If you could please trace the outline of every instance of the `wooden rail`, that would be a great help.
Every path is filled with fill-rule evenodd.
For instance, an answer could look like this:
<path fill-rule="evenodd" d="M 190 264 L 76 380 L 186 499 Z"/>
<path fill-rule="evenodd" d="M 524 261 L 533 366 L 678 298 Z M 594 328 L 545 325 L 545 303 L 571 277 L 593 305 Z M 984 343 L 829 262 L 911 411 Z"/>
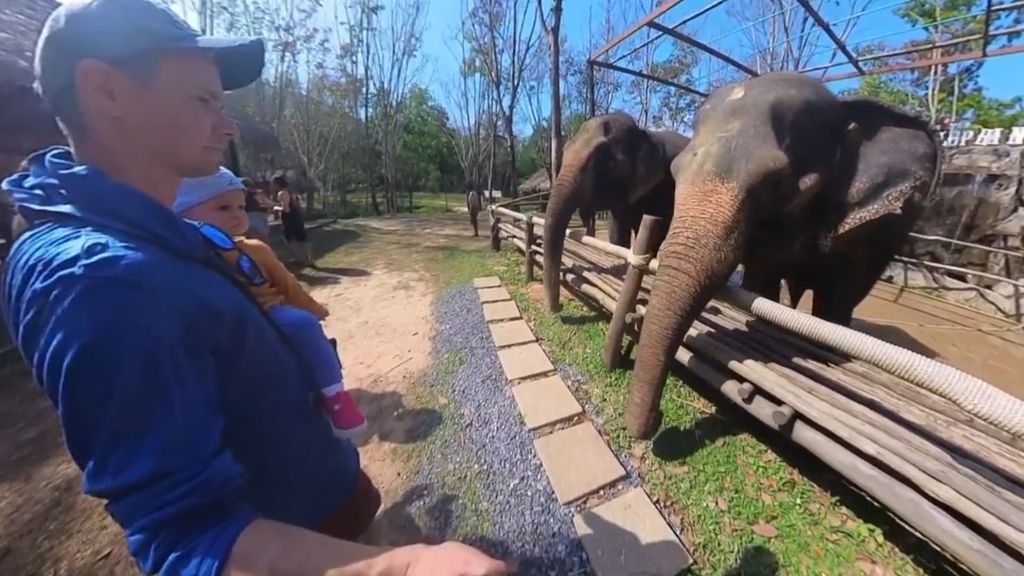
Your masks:
<path fill-rule="evenodd" d="M 722 299 L 713 299 L 691 327 L 674 359 L 757 419 L 808 450 L 968 568 L 979 575 L 1024 574 L 1024 440 L 979 419 L 954 402 L 888 372 L 864 360 L 843 355 L 761 320 Z M 574 231 L 567 232 L 561 267 L 563 282 L 586 303 L 611 315 L 603 353 L 608 367 L 621 364 L 624 337 L 638 338 L 658 263 L 650 256 L 647 241 L 655 227 L 665 224 L 650 216 L 644 218 L 632 251 Z M 523 253 L 529 278 L 543 262 L 544 246 L 535 229 L 544 225 L 543 219 L 493 207 L 492 247 L 498 249 L 505 238 Z"/>

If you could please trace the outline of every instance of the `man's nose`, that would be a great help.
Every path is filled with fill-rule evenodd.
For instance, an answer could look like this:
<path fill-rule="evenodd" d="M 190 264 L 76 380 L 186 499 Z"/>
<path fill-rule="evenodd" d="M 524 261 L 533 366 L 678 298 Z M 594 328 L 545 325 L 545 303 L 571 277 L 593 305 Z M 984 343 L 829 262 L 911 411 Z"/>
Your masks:
<path fill-rule="evenodd" d="M 218 132 L 229 139 L 238 138 L 240 130 L 237 122 L 223 111 L 222 111 L 219 116 Z"/>

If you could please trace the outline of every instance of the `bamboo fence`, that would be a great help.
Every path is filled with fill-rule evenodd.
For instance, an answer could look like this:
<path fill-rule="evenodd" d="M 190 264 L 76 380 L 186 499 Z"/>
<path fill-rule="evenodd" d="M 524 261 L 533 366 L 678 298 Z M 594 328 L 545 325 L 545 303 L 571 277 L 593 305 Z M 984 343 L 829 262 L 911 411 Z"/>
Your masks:
<path fill-rule="evenodd" d="M 809 451 L 965 567 L 981 576 L 1024 575 L 1024 439 L 982 420 L 954 402 L 864 360 L 844 355 L 758 318 L 723 295 L 712 300 L 688 332 L 674 356 L 677 361 L 758 420 Z M 658 263 L 649 257 L 652 228 L 663 225 L 660 219 L 645 216 L 632 251 L 571 229 L 567 234 L 561 265 L 564 284 L 587 304 L 611 315 L 604 348 L 604 362 L 610 367 L 620 366 L 624 337 L 638 338 Z M 525 256 L 525 273 L 532 281 L 537 266 L 543 266 L 542 219 L 500 206 L 490 207 L 492 248 L 497 249 L 506 238 Z"/>

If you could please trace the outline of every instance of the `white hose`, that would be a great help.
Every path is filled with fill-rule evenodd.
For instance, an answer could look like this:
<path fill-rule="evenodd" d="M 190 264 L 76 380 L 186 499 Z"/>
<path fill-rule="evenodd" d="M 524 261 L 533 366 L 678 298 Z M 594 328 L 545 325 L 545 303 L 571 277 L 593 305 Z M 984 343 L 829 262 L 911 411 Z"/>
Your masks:
<path fill-rule="evenodd" d="M 1024 402 L 980 379 L 955 368 L 857 331 L 828 322 L 735 287 L 726 287 L 718 297 L 762 319 L 817 343 L 828 346 L 850 356 L 870 363 L 953 402 L 970 414 L 1017 437 L 1024 437 Z"/>

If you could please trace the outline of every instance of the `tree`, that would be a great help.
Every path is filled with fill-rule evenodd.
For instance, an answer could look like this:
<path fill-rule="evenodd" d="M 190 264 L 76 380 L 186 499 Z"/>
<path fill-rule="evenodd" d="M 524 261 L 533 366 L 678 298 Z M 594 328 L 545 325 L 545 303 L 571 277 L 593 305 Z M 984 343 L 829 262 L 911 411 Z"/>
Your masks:
<path fill-rule="evenodd" d="M 815 58 L 829 53 L 826 63 L 832 63 L 843 57 L 838 48 L 816 24 L 810 14 L 795 2 L 777 2 L 770 0 L 744 0 L 729 5 L 728 13 L 744 25 L 740 28 L 747 45 L 747 63 L 759 73 L 783 70 L 800 70 L 808 67 Z M 846 17 L 836 19 L 843 24 L 833 30 L 842 41 L 846 42 L 859 24 L 863 13 L 870 8 L 874 0 L 851 0 L 842 4 Z M 810 0 L 810 5 L 821 15 L 827 0 Z M 823 69 L 820 74 L 824 76 L 828 69 Z"/>
<path fill-rule="evenodd" d="M 916 69 L 889 74 L 883 79 L 863 79 L 858 92 L 887 100 L 925 114 L 934 124 L 943 118 L 955 121 L 965 119 L 975 124 L 990 127 L 1006 127 L 1019 118 L 1020 101 L 1016 99 L 1001 100 L 985 96 L 979 80 L 984 60 L 969 60 L 953 63 L 926 65 Z M 926 64 L 935 59 L 976 51 L 982 48 L 981 36 L 985 26 L 984 0 L 912 0 L 896 8 L 896 14 L 911 26 L 925 31 L 925 36 L 905 43 L 902 48 L 926 48 L 906 54 L 873 60 L 872 67 L 880 67 L 895 64 Z M 991 31 L 1024 21 L 1024 12 L 1007 10 L 992 14 L 989 24 Z M 988 48 L 998 47 L 1019 37 L 1019 33 L 990 37 Z M 871 51 L 876 54 L 892 51 L 892 46 L 877 43 Z M 973 41 L 958 44 L 953 41 L 964 38 L 980 38 Z"/>
<path fill-rule="evenodd" d="M 527 0 L 475 0 L 470 13 L 470 31 L 474 50 L 479 54 L 493 89 L 493 99 L 505 125 L 505 135 L 510 164 L 507 183 L 510 194 L 514 196 L 516 184 L 515 170 L 516 152 L 515 116 L 519 103 L 520 90 L 531 59 L 535 57 L 539 37 L 537 33 L 537 18 L 532 16 L 533 9 Z M 497 152 L 492 149 L 492 157 Z"/>
<path fill-rule="evenodd" d="M 550 24 L 545 16 L 541 0 L 536 0 L 538 16 L 548 43 L 550 63 L 550 100 L 551 104 L 550 125 L 550 149 L 551 159 L 549 175 L 552 183 L 560 170 L 563 149 L 561 86 L 560 60 L 562 0 L 552 0 L 550 15 Z"/>
<path fill-rule="evenodd" d="M 425 11 L 423 0 L 406 0 L 394 3 L 390 10 L 381 10 L 372 14 L 374 23 L 369 27 L 374 29 L 369 46 L 369 69 L 373 95 L 371 125 L 381 152 L 386 207 L 388 214 L 398 211 L 398 172 L 397 160 L 399 139 L 405 127 L 407 119 L 401 105 L 405 99 L 418 71 L 417 60 L 422 34 Z"/>
<path fill-rule="evenodd" d="M 440 189 L 444 184 L 445 177 L 458 169 L 459 163 L 452 143 L 445 135 L 449 130 L 447 112 L 435 102 L 429 91 L 420 86 L 413 86 L 402 103 L 402 113 L 405 118 L 405 126 L 398 143 L 398 156 L 402 184 L 409 192 L 409 209 L 412 210 L 412 191 L 419 189 Z"/>
<path fill-rule="evenodd" d="M 493 106 L 492 88 L 479 53 L 473 50 L 472 35 L 468 22 L 468 9 L 463 1 L 461 8 L 460 26 L 454 35 L 454 47 L 449 43 L 449 50 L 460 65 L 457 74 L 449 81 L 447 93 L 452 95 L 453 121 L 446 134 L 454 146 L 464 177 L 463 183 L 479 191 L 484 183 L 484 173 L 489 170 L 486 165 L 494 139 L 495 124 L 490 113 Z M 488 174 L 487 187 L 491 187 L 492 175 Z"/>

